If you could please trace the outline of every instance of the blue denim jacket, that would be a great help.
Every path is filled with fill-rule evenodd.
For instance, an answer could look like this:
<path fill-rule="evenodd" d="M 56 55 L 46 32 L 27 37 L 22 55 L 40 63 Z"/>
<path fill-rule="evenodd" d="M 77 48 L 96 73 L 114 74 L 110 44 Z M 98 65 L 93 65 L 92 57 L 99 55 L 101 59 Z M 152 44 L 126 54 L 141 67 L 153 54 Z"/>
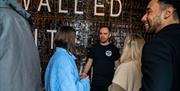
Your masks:
<path fill-rule="evenodd" d="M 79 76 L 76 64 L 75 65 L 75 60 L 76 60 L 75 56 L 66 50 L 62 48 L 56 48 L 56 52 L 54 54 L 51 58 L 46 69 L 45 76 L 45 90 L 48 91 L 89 91 L 90 89 L 90 84 L 89 79 L 83 78 L 85 79 L 80 79 Z"/>

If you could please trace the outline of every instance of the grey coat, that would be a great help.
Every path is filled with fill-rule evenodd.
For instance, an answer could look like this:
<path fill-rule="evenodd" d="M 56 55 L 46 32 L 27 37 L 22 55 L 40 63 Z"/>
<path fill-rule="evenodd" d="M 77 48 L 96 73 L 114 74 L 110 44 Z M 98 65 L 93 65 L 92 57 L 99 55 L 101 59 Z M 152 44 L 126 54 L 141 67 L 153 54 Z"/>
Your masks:
<path fill-rule="evenodd" d="M 0 0 L 0 91 L 41 91 L 41 86 L 40 88 L 41 83 L 40 78 L 40 61 L 38 51 L 36 46 L 35 45 L 34 41 L 29 24 L 26 19 L 26 18 L 30 16 L 31 15 L 26 12 L 20 7 L 19 6 L 15 1 L 16 0 L 12 0 L 13 2 L 5 0 Z"/>

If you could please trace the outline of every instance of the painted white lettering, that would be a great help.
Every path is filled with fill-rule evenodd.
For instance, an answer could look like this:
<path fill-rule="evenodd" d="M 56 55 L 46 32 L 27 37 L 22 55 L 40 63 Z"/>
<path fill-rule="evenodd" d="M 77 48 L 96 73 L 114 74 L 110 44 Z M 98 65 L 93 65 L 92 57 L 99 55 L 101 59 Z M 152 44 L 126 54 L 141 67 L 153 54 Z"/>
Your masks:
<path fill-rule="evenodd" d="M 78 4 L 77 6 L 78 3 L 77 0 L 75 0 L 75 11 L 74 9 L 75 14 L 83 14 L 83 12 L 82 11 L 78 11 L 77 8 Z"/>
<path fill-rule="evenodd" d="M 67 13 L 69 11 L 67 10 L 62 10 L 62 0 L 59 0 L 59 13 Z"/>
<path fill-rule="evenodd" d="M 30 0 L 24 0 L 24 4 L 25 10 L 28 10 L 30 2 Z"/>
<path fill-rule="evenodd" d="M 38 29 L 35 29 L 34 34 L 34 38 L 36 46 L 37 46 L 37 41 Z"/>
<path fill-rule="evenodd" d="M 53 48 L 54 44 L 53 46 L 54 40 L 54 34 L 58 31 L 56 30 L 48 30 L 46 31 L 51 33 L 51 49 L 53 49 Z"/>
<path fill-rule="evenodd" d="M 104 16 L 106 14 L 102 13 L 98 13 L 97 11 L 97 7 L 102 8 L 104 8 L 104 5 L 102 4 L 97 4 L 97 0 L 95 0 L 94 5 L 95 5 L 94 8 L 94 15 L 100 16 Z"/>
<path fill-rule="evenodd" d="M 43 0 L 41 0 L 39 6 L 38 7 L 38 11 L 42 10 L 41 9 L 41 6 L 46 6 L 48 8 L 48 12 L 52 12 L 51 11 L 49 4 L 49 2 L 50 1 L 46 0 L 46 3 L 43 3 Z"/>
<path fill-rule="evenodd" d="M 109 0 L 111 1 L 107 3 L 110 5 L 110 12 L 109 16 L 112 17 L 117 17 L 121 14 L 122 10 L 122 4 L 121 0 Z M 94 0 L 94 12 L 93 12 L 95 16 L 105 16 L 104 9 L 105 9 L 104 2 L 99 3 L 98 0 Z M 56 12 L 61 13 L 68 13 L 68 6 L 62 6 L 66 4 L 63 4 L 63 0 L 59 0 L 58 0 L 59 8 L 58 6 L 59 10 Z M 41 11 L 42 6 L 46 7 L 48 10 L 48 12 L 51 12 L 51 7 L 50 9 L 49 1 L 47 0 L 40 0 L 39 6 L 38 7 L 38 11 Z M 74 0 L 74 13 L 77 14 L 84 14 L 84 11 L 78 10 L 78 5 L 79 7 L 78 0 Z M 31 0 L 22 0 L 24 1 L 23 3 L 25 10 L 28 10 L 30 6 Z M 115 11 L 116 7 L 118 10 Z M 107 0 L 104 1 L 107 2 Z M 116 5 L 118 6 L 113 6 Z M 65 1 L 67 0 L 64 0 Z M 115 4 L 116 3 L 118 4 Z M 99 11 L 100 10 L 102 11 Z"/>
<path fill-rule="evenodd" d="M 120 14 L 122 9 L 122 5 L 120 0 L 115 0 L 116 1 L 119 3 L 119 12 L 117 14 L 113 14 L 113 7 L 114 3 L 113 5 L 114 0 L 113 0 L 111 0 L 111 7 L 110 12 L 110 16 L 114 17 L 118 17 Z"/>

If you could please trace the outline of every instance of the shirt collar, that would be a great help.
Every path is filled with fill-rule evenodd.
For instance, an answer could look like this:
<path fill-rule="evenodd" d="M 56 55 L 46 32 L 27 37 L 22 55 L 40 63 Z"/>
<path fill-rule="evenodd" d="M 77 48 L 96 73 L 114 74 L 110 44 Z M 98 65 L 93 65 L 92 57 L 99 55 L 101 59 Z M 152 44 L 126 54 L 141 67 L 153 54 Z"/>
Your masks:
<path fill-rule="evenodd" d="M 56 47 L 56 51 L 59 52 L 63 52 L 67 54 L 73 58 L 75 61 L 76 59 L 76 57 L 70 52 L 65 49 L 60 47 Z"/>

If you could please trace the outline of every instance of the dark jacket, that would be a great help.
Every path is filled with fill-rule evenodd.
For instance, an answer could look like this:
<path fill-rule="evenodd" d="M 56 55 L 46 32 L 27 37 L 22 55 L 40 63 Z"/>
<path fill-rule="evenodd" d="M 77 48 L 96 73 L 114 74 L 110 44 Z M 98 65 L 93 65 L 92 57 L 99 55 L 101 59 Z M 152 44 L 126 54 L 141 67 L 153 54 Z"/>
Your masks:
<path fill-rule="evenodd" d="M 173 24 L 165 27 L 161 30 L 153 40 L 148 43 L 146 43 L 143 49 L 142 58 L 142 71 L 143 75 L 142 86 L 141 91 L 180 91 L 180 68 L 180 24 Z"/>
<path fill-rule="evenodd" d="M 21 9 L 20 6 L 18 11 L 18 5 L 16 6 L 14 2 L 14 7 L 12 7 L 12 6 L 8 0 L 0 0 L 0 91 L 41 91 L 41 86 L 40 88 L 41 83 L 40 78 L 40 61 L 38 51 L 36 46 L 35 45 L 34 41 L 29 24 L 25 18 L 25 17 L 21 15 L 25 11 L 21 11 L 22 7 Z"/>

